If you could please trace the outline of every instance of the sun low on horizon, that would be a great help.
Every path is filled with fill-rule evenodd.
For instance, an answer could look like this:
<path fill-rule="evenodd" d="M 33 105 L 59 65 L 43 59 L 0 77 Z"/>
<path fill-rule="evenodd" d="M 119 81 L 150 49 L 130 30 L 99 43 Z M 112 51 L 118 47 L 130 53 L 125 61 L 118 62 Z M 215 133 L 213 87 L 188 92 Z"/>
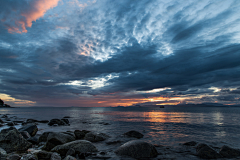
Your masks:
<path fill-rule="evenodd" d="M 46 106 L 63 107 L 86 107 L 146 106 L 197 104 L 240 105 L 240 0 L 205 0 L 201 1 L 189 0 L 185 1 L 169 0 L 123 0 L 117 1 L 107 0 L 0 0 L 0 99 L 14 107 Z"/>

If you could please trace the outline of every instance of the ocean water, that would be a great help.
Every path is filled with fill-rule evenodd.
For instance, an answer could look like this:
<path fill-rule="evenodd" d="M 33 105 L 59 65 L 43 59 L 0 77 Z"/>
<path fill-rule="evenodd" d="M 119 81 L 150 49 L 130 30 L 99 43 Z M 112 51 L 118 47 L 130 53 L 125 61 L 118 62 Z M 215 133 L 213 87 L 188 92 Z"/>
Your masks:
<path fill-rule="evenodd" d="M 70 126 L 63 126 L 51 127 L 46 124 L 38 124 L 40 134 L 46 131 L 64 131 L 71 130 L 73 131 L 77 129 L 82 130 L 87 130 L 100 132 L 108 134 L 113 137 L 116 137 L 130 130 L 136 130 L 144 134 L 143 140 L 156 144 L 171 146 L 178 145 L 178 144 L 194 140 L 194 141 L 218 144 L 226 144 L 240 149 L 240 108 L 234 107 L 168 107 L 163 108 L 156 108 L 158 107 L 150 108 L 145 107 L 137 108 L 92 108 L 73 108 L 75 107 L 68 108 L 64 107 L 44 108 L 37 107 L 23 108 L 0 108 L 0 114 L 10 114 L 9 117 L 16 116 L 24 119 L 31 118 L 39 120 L 49 120 L 55 118 L 62 118 L 65 116 L 70 116 Z M 103 125 L 101 122 L 109 123 L 111 125 Z M 21 127 L 19 124 L 17 128 Z M 0 130 L 4 128 L 5 127 L 1 127 Z"/>

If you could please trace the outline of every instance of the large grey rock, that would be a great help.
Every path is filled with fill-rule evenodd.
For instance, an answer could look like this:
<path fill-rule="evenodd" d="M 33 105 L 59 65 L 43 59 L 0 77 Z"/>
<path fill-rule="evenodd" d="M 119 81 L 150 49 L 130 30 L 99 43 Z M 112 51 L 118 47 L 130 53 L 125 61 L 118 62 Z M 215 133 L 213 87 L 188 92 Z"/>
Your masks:
<path fill-rule="evenodd" d="M 22 156 L 21 160 L 38 160 L 37 156 L 32 154 L 26 154 Z"/>
<path fill-rule="evenodd" d="M 20 131 L 20 133 L 23 137 L 23 138 L 27 139 L 31 137 L 29 133 L 26 131 Z"/>
<path fill-rule="evenodd" d="M 137 139 L 143 138 L 144 135 L 137 131 L 136 131 L 133 130 L 129 131 L 123 134 L 130 137 L 139 138 Z"/>
<path fill-rule="evenodd" d="M 228 158 L 234 158 L 240 156 L 240 151 L 238 150 L 225 145 L 220 149 L 220 152 L 219 152 L 223 157 Z"/>
<path fill-rule="evenodd" d="M 76 158 L 69 155 L 67 156 L 62 160 L 78 160 Z"/>
<path fill-rule="evenodd" d="M 28 141 L 24 139 L 17 129 L 13 127 L 6 129 L 1 131 L 0 136 L 0 147 L 2 148 L 8 153 L 15 151 L 25 151 L 32 146 L 32 144 L 28 142 Z"/>
<path fill-rule="evenodd" d="M 17 130 L 21 131 L 19 132 L 23 131 L 27 131 L 30 135 L 30 136 L 34 137 L 32 136 L 35 136 L 38 130 L 37 125 L 33 124 L 29 124 Z"/>
<path fill-rule="evenodd" d="M 47 140 L 48 135 L 53 132 L 44 132 L 39 138 L 39 143 L 42 142 L 46 142 Z"/>
<path fill-rule="evenodd" d="M 213 159 L 222 158 L 222 156 L 210 147 L 208 145 L 204 144 L 199 144 L 198 146 L 197 144 L 196 151 L 197 149 L 197 154 L 195 154 L 201 158 L 208 159 Z"/>
<path fill-rule="evenodd" d="M 35 153 L 35 154 L 38 158 L 38 160 L 50 160 L 53 153 L 52 152 L 40 151 L 38 152 Z"/>
<path fill-rule="evenodd" d="M 58 153 L 54 152 L 51 156 L 51 160 L 61 160 L 61 157 Z"/>
<path fill-rule="evenodd" d="M 61 156 L 65 156 L 69 149 L 74 149 L 76 153 L 83 153 L 92 152 L 96 152 L 98 151 L 96 147 L 90 142 L 85 140 L 78 140 L 76 141 L 71 142 L 61 145 L 59 145 L 55 147 L 50 151 L 55 152 L 56 152 L 60 154 Z"/>
<path fill-rule="evenodd" d="M 1 148 L 0 149 L 0 160 L 5 160 L 7 156 L 7 154 L 5 150 Z"/>
<path fill-rule="evenodd" d="M 59 119 L 51 119 L 49 123 L 48 124 L 48 125 L 53 126 L 54 124 L 61 125 L 67 125 L 65 122 Z"/>
<path fill-rule="evenodd" d="M 109 138 L 110 136 L 107 135 L 103 133 L 90 132 L 86 134 L 84 138 L 86 140 L 91 141 L 89 142 L 94 142 L 103 141 Z"/>
<path fill-rule="evenodd" d="M 47 138 L 47 142 L 44 148 L 42 149 L 49 151 L 53 148 L 58 145 L 64 144 L 75 140 L 75 137 L 67 133 L 57 132 L 52 132 L 51 134 L 50 132 Z"/>
<path fill-rule="evenodd" d="M 27 141 L 35 145 L 38 144 L 39 144 L 39 137 L 41 136 L 38 135 L 33 136 L 35 137 L 31 137 L 27 139 Z"/>
<path fill-rule="evenodd" d="M 91 132 L 86 130 L 79 131 L 81 130 L 75 130 L 74 133 L 77 140 L 83 139 L 87 133 Z"/>
<path fill-rule="evenodd" d="M 17 154 L 11 154 L 7 156 L 7 160 L 20 160 L 21 158 L 21 156 Z"/>
<path fill-rule="evenodd" d="M 152 144 L 142 141 L 138 140 L 133 140 L 124 144 L 118 148 L 115 152 L 117 155 L 124 156 L 129 156 L 135 158 L 152 158 L 157 156 L 158 154 L 157 150 L 156 149 Z"/>

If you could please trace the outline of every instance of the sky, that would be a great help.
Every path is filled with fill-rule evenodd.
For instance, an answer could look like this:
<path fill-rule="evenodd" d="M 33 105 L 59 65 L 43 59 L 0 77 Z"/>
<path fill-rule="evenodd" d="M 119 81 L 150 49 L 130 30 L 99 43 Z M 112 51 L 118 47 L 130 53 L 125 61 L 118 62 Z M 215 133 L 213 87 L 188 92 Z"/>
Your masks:
<path fill-rule="evenodd" d="M 0 0 L 0 98 L 6 103 L 16 107 L 43 106 L 52 106 L 67 107 L 71 106 L 88 107 L 126 106 L 137 105 L 147 106 L 152 105 L 168 105 L 214 103 L 229 105 L 240 105 L 240 0 L 234 0 L 129 0 L 17 0 Z"/>

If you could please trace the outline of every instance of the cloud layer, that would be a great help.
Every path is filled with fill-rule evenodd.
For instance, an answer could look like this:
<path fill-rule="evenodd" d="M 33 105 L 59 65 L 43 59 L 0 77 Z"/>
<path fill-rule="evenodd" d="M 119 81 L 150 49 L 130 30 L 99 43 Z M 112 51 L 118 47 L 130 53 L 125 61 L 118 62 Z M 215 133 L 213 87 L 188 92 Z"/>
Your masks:
<path fill-rule="evenodd" d="M 210 0 L 198 1 L 164 1 L 160 0 L 148 1 L 143 0 L 137 1 L 124 0 L 120 1 L 103 0 L 99 1 L 57 0 L 51 2 L 34 0 L 30 1 L 21 0 L 16 3 L 3 1 L 0 16 L 1 21 L 0 30 L 2 36 L 0 40 L 0 93 L 6 94 L 18 99 L 34 102 L 34 105 L 71 106 L 110 106 L 139 104 L 146 105 L 167 104 L 206 103 L 239 104 L 240 70 L 240 42 L 239 22 L 240 2 L 236 1 L 214 1 Z"/>

